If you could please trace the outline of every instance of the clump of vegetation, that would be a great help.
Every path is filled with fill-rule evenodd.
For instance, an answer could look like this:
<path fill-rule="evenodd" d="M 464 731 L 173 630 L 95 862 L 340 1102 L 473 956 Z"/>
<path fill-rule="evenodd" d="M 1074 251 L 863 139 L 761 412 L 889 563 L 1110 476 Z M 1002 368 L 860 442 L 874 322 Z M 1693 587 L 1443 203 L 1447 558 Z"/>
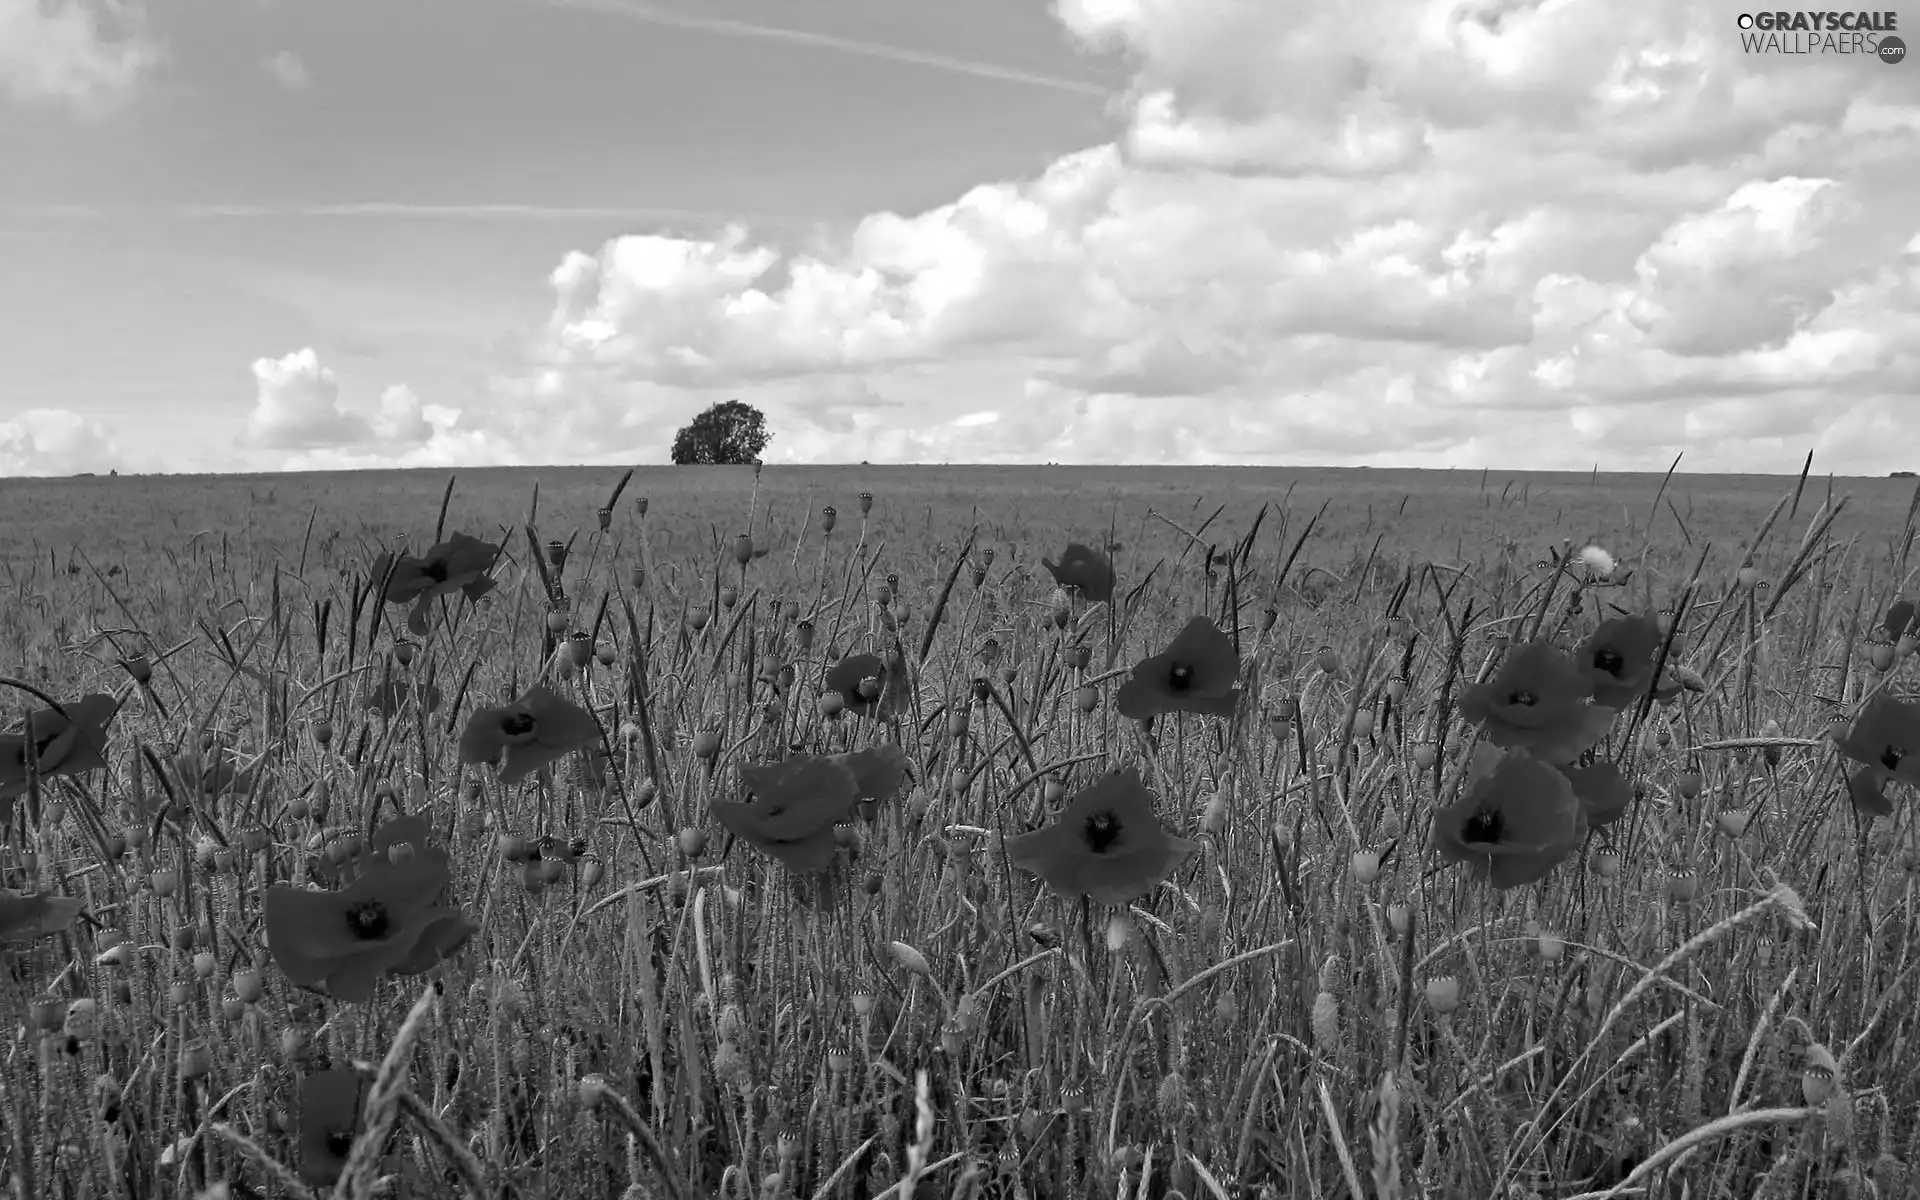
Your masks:
<path fill-rule="evenodd" d="M 589 514 L 481 511 L 450 533 L 451 479 L 429 537 L 327 527 L 316 509 L 293 540 L 181 537 L 111 575 L 80 550 L 10 562 L 1 630 L 19 664 L 2 682 L 26 710 L 0 739 L 0 931 L 17 1034 L 0 1060 L 0 1173 L 21 1197 L 804 1196 L 1910 1196 L 1920 1151 L 1915 1073 L 1920 703 L 1911 698 L 1913 509 L 1892 537 L 1848 536 L 1800 482 L 1730 554 L 1695 534 L 1661 482 L 1644 525 L 1534 554 L 1494 542 L 1478 559 L 1412 554 L 1315 559 L 1327 515 L 1262 503 L 1237 527 L 1150 511 L 1124 547 L 1112 521 L 1006 526 L 947 501 L 948 527 L 868 490 L 839 508 L 733 495 L 737 525 L 673 518 L 674 497 L 628 498 L 630 471 Z"/>

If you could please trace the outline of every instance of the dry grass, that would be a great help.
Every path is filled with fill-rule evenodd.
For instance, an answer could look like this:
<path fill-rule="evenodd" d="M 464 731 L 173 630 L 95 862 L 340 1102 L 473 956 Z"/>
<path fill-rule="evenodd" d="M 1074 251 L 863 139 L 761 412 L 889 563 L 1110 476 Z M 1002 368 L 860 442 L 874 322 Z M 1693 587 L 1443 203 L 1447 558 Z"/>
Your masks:
<path fill-rule="evenodd" d="M 20 805 L 1 855 L 8 887 L 51 886 L 87 900 L 90 923 L 9 952 L 8 1001 L 20 1026 L 0 1071 L 0 1173 L 27 1198 L 300 1195 L 293 1084 L 317 1064 L 365 1063 L 372 1093 L 337 1196 L 1140 1197 L 1911 1197 L 1920 1150 L 1914 801 L 1868 828 L 1854 818 L 1824 733 L 1871 686 L 1906 687 L 1910 648 L 1870 665 L 1878 613 L 1909 582 L 1910 484 L 1358 473 L 1146 472 L 844 468 L 825 472 L 686 469 L 636 476 L 599 532 L 607 473 L 551 472 L 462 474 L 444 527 L 507 541 L 496 593 L 417 640 L 365 593 L 378 547 L 433 541 L 445 476 L 11 482 L 0 486 L 17 536 L 0 550 L 0 665 L 56 695 L 129 687 L 117 660 L 145 652 L 159 664 L 113 724 L 112 766 Z M 1424 853 L 1431 811 L 1458 784 L 1470 737 L 1449 706 L 1524 626 L 1572 637 L 1612 608 L 1675 610 L 1680 658 L 1704 687 L 1619 726 L 1607 746 L 1642 790 L 1631 814 L 1540 885 L 1496 894 Z M 426 812 L 453 853 L 458 898 L 481 932 L 431 979 L 385 984 L 373 1005 L 338 1005 L 284 985 L 259 939 L 262 892 L 397 810 Z M 998 844 L 1063 792 L 1121 763 L 1144 769 L 1166 823 L 1204 848 L 1164 889 L 1123 913 L 1063 903 L 1007 864 Z M 892 739 L 907 749 L 915 786 L 853 829 L 831 875 L 797 882 L 707 820 L 740 765 Z M 539 677 L 596 711 L 615 750 L 604 786 L 572 761 L 512 788 L 456 760 L 464 714 Z M 1233 722 L 1165 718 L 1148 737 L 1110 708 L 1121 675 L 1198 612 L 1239 638 L 1248 695 Z M 814 701 L 831 656 L 899 641 L 917 686 L 898 725 L 822 715 Z M 1036 564 L 1068 540 L 1120 542 L 1118 610 L 1065 604 Z M 574 539 L 562 576 L 569 619 L 613 659 L 572 671 L 549 626 L 534 540 Z M 218 744 L 259 765 L 246 793 L 187 804 L 175 755 Z M 1615 587 L 1540 565 L 1565 540 L 1605 544 L 1631 578 Z M 502 838 L 583 842 L 588 856 L 565 868 L 505 861 Z M 390 718 L 364 702 L 386 682 L 403 698 Z M 265 994 L 244 1001 L 233 979 L 260 970 Z M 736 565 L 737 531 L 770 552 Z"/>

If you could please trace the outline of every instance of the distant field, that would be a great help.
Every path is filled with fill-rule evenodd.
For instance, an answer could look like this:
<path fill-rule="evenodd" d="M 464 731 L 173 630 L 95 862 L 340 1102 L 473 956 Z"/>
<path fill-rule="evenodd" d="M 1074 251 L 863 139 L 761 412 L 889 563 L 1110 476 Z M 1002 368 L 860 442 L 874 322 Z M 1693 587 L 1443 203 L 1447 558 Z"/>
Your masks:
<path fill-rule="evenodd" d="M 1536 553 L 1564 538 L 1607 540 L 1618 553 L 1650 538 L 1677 557 L 1705 539 L 1727 548 L 1750 533 L 1794 483 L 1792 477 L 1676 475 L 1655 511 L 1661 475 L 1348 469 L 838 466 L 767 468 L 760 477 L 757 509 L 750 515 L 751 468 L 641 468 L 627 488 L 619 519 L 630 523 L 638 497 L 649 499 L 651 525 L 663 533 L 656 554 L 697 559 L 749 522 L 775 546 L 788 546 L 823 505 L 836 505 L 844 522 L 857 526 L 857 493 L 875 495 L 872 536 L 900 554 L 958 540 L 977 522 L 985 544 L 1032 561 L 1032 547 L 1063 533 L 1089 541 L 1113 529 L 1126 563 L 1180 548 L 1186 539 L 1147 515 L 1155 511 L 1191 530 L 1224 505 L 1204 538 L 1222 543 L 1245 532 L 1263 503 L 1274 505 L 1296 527 L 1327 505 L 1304 561 L 1333 562 L 1366 551 L 1378 537 L 1385 557 L 1472 561 L 1501 544 Z M 525 520 L 537 484 L 542 531 L 562 535 L 590 527 L 619 470 L 595 467 L 219 476 L 84 478 L 0 481 L 10 535 L 0 542 L 0 562 L 16 566 L 51 549 L 63 561 L 76 548 L 97 564 L 133 563 L 200 532 L 297 554 L 311 513 L 322 511 L 314 533 L 379 538 L 429 535 L 449 474 L 458 474 L 448 523 L 484 529 Z M 1814 477 L 1800 506 L 1809 513 L 1833 497 L 1848 497 L 1849 512 L 1841 527 L 1869 536 L 1898 533 L 1916 489 L 1911 480 Z"/>

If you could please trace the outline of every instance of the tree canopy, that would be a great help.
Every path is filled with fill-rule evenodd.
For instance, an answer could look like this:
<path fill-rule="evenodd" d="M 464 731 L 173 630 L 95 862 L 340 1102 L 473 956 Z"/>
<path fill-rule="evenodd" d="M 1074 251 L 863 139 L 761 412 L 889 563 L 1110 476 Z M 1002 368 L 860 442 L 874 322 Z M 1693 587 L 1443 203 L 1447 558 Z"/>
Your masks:
<path fill-rule="evenodd" d="M 764 414 L 754 407 L 738 400 L 728 400 L 710 406 L 677 432 L 671 451 L 672 460 L 675 465 L 739 465 L 757 462 L 772 436 L 767 432 Z"/>

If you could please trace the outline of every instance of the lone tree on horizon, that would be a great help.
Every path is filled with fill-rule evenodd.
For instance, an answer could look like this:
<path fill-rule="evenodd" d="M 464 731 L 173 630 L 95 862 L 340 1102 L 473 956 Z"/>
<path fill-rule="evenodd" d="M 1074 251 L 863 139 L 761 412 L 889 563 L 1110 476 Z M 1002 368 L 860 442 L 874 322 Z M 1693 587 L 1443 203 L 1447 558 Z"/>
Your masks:
<path fill-rule="evenodd" d="M 674 465 L 743 465 L 757 462 L 772 436 L 767 432 L 764 414 L 754 407 L 738 400 L 730 400 L 710 406 L 677 432 L 671 452 Z"/>

